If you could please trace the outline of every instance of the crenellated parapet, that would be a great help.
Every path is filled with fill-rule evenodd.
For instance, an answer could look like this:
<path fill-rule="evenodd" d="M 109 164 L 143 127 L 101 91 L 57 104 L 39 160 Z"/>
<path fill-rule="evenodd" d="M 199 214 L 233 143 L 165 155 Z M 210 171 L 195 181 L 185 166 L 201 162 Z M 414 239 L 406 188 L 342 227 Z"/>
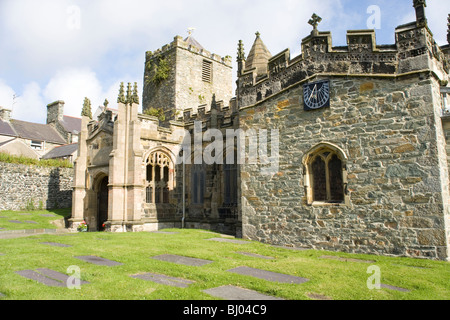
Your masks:
<path fill-rule="evenodd" d="M 310 23 L 314 28 L 310 35 L 303 39 L 301 45 L 302 53 L 298 56 L 291 59 L 289 48 L 268 59 L 267 68 L 268 72 L 263 77 L 254 70 L 245 70 L 238 74 L 238 84 L 237 93 L 240 108 L 254 104 L 272 96 L 294 84 L 319 76 L 349 76 L 353 75 L 360 76 L 368 75 L 379 76 L 397 76 L 413 72 L 431 71 L 442 81 L 448 80 L 449 64 L 447 47 L 439 47 L 433 39 L 433 35 L 426 24 L 424 18 L 419 14 L 422 23 L 415 22 L 397 27 L 395 31 L 396 44 L 388 45 L 377 45 L 376 40 L 375 30 L 351 30 L 347 32 L 347 46 L 333 46 L 331 32 L 323 32 L 316 29 L 321 17 L 312 18 Z M 240 41 L 239 48 L 243 46 Z"/>
<path fill-rule="evenodd" d="M 195 41 L 196 42 L 190 42 L 189 39 L 190 38 L 184 39 L 180 36 L 175 36 L 173 41 L 171 43 L 167 44 L 153 52 L 148 50 L 146 53 L 146 61 L 150 61 L 158 58 L 164 55 L 177 48 L 183 49 L 188 51 L 199 55 L 211 60 L 221 63 L 230 67 L 232 67 L 232 59 L 230 56 L 222 57 L 205 49 L 199 44 Z"/>

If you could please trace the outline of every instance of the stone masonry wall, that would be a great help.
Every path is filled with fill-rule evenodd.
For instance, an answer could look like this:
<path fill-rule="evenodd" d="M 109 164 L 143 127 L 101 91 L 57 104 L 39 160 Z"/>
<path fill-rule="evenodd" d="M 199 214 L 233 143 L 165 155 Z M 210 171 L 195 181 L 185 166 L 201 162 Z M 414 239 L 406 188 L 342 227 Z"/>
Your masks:
<path fill-rule="evenodd" d="M 243 129 L 259 129 L 280 130 L 280 167 L 278 173 L 272 177 L 261 176 L 259 165 L 242 165 L 241 170 L 243 234 L 246 238 L 269 243 L 360 253 L 418 257 L 444 260 L 448 258 L 445 221 L 449 219 L 448 210 L 448 171 L 446 165 L 445 143 L 440 116 L 439 84 L 434 78 L 416 74 L 405 77 L 346 77 L 330 76 L 331 96 L 331 108 L 308 112 L 303 111 L 302 94 L 302 84 L 294 86 L 253 106 L 241 109 L 240 124 Z M 341 148 L 348 158 L 347 162 L 349 205 L 307 205 L 305 195 L 302 159 L 309 150 L 322 142 L 331 143 Z"/>
<path fill-rule="evenodd" d="M 24 210 L 31 201 L 36 208 L 39 208 L 42 203 L 42 209 L 69 208 L 72 204 L 73 168 L 52 168 L 14 164 L 0 162 L 0 210 Z"/>

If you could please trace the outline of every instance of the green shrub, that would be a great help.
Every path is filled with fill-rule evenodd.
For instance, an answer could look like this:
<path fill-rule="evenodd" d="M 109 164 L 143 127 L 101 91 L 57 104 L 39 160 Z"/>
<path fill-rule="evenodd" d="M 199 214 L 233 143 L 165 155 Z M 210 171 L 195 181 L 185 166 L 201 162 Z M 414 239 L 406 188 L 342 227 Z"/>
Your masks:
<path fill-rule="evenodd" d="M 0 152 L 0 162 L 11 163 L 17 164 L 32 165 L 46 167 L 73 168 L 73 164 L 67 160 L 53 159 L 44 160 L 40 160 L 29 158 L 22 156 L 17 156 L 9 154 L 4 152 Z"/>

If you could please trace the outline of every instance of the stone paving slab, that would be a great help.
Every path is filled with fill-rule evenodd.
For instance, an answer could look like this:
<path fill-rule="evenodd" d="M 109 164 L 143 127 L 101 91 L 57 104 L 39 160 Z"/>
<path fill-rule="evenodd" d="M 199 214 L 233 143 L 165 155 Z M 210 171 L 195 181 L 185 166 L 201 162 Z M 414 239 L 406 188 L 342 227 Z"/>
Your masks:
<path fill-rule="evenodd" d="M 383 288 L 397 291 L 404 292 L 410 292 L 410 290 L 402 288 L 389 285 L 384 284 L 380 284 L 381 288 Z"/>
<path fill-rule="evenodd" d="M 241 244 L 250 244 L 251 242 L 240 240 L 233 239 L 221 238 L 210 238 L 212 239 L 207 239 L 205 240 L 211 241 L 224 242 L 228 243 Z"/>
<path fill-rule="evenodd" d="M 162 255 L 151 257 L 153 259 L 180 264 L 191 266 L 201 266 L 212 263 L 213 261 L 201 259 L 182 256 L 167 254 L 163 254 L 165 255 Z"/>
<path fill-rule="evenodd" d="M 325 256 L 327 255 L 319 257 L 322 259 L 328 259 L 341 261 L 348 262 L 352 262 L 369 263 L 374 263 L 377 261 L 367 260 L 358 259 L 348 258 L 344 258 L 336 256 Z"/>
<path fill-rule="evenodd" d="M 227 286 L 223 286 L 211 289 L 203 290 L 203 292 L 215 297 L 227 300 L 285 300 L 283 299 L 262 294 L 258 292 L 229 285 Z"/>
<path fill-rule="evenodd" d="M 190 284 L 194 283 L 194 281 L 178 278 L 168 276 L 159 274 L 150 273 L 146 273 L 146 274 L 135 275 L 131 276 L 133 278 L 140 279 L 153 282 L 160 284 L 176 287 L 183 288 L 187 288 Z"/>
<path fill-rule="evenodd" d="M 40 244 L 42 244 L 58 247 L 72 247 L 71 245 L 61 244 L 62 243 L 47 242 L 43 242 Z"/>
<path fill-rule="evenodd" d="M 309 279 L 300 277 L 283 274 L 247 267 L 239 267 L 232 269 L 226 271 L 230 272 L 250 276 L 274 282 L 286 283 L 295 284 L 301 284 L 309 281 Z"/>
<path fill-rule="evenodd" d="M 274 257 L 266 256 L 252 253 L 244 252 L 236 252 L 236 253 L 247 256 L 257 258 L 271 260 L 275 259 Z"/>
<path fill-rule="evenodd" d="M 114 266 L 123 265 L 123 264 L 118 262 L 95 256 L 76 256 L 75 258 L 94 264 L 98 265 L 111 267 Z"/>

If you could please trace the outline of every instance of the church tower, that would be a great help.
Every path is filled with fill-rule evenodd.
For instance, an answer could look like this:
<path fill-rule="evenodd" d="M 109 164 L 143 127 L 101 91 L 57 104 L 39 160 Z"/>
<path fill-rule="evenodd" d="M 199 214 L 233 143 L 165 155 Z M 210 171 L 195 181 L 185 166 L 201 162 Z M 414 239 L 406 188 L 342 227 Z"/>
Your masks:
<path fill-rule="evenodd" d="M 223 58 L 208 51 L 190 35 L 185 39 L 177 35 L 173 42 L 154 52 L 147 52 L 145 65 L 143 99 L 143 111 L 152 109 L 155 111 L 160 110 L 164 111 L 165 119 L 168 120 L 182 116 L 184 111 L 192 110 L 195 114 L 198 107 L 204 105 L 210 105 L 214 95 L 217 101 L 229 102 L 233 96 L 232 87 L 232 61 L 230 56 Z"/>

